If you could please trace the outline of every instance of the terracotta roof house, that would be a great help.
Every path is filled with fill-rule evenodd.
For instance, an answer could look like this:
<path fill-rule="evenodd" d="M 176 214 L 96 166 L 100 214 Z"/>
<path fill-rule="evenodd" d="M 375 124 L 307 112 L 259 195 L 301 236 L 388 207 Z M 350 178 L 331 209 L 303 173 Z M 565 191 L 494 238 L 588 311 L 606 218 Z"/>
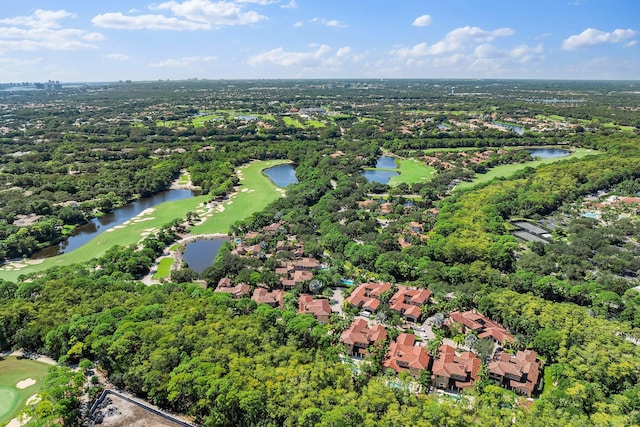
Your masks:
<path fill-rule="evenodd" d="M 455 322 L 463 324 L 467 330 L 472 330 L 478 332 L 478 339 L 489 338 L 498 344 L 502 344 L 507 341 L 514 342 L 514 337 L 507 332 L 505 328 L 474 310 L 470 310 L 462 313 L 457 311 L 451 313 L 450 316 L 449 322 Z"/>
<path fill-rule="evenodd" d="M 324 324 L 328 323 L 331 312 L 328 299 L 315 299 L 310 295 L 305 294 L 301 294 L 299 298 L 298 313 L 303 314 L 312 314 L 320 323 Z"/>
<path fill-rule="evenodd" d="M 398 373 L 406 371 L 417 379 L 421 371 L 428 370 L 431 359 L 424 347 L 415 345 L 415 335 L 411 334 L 401 333 L 393 343 L 391 343 L 386 358 L 384 362 L 384 366 L 393 370 Z"/>
<path fill-rule="evenodd" d="M 380 213 L 384 215 L 386 215 L 392 213 L 393 211 L 394 206 L 393 203 L 387 202 L 385 203 L 383 203 L 380 207 Z"/>
<path fill-rule="evenodd" d="M 231 279 L 225 277 L 221 279 L 218 283 L 214 292 L 223 293 L 230 293 L 234 299 L 239 299 L 250 294 L 251 290 L 250 286 L 243 283 L 235 285 L 236 286 L 232 285 Z"/>
<path fill-rule="evenodd" d="M 389 301 L 389 307 L 407 320 L 414 322 L 418 322 L 421 316 L 421 307 L 427 303 L 432 294 L 431 291 L 424 289 L 409 289 L 403 286 L 398 286 L 398 290 Z"/>
<path fill-rule="evenodd" d="M 295 287 L 299 285 L 305 281 L 309 281 L 313 278 L 313 274 L 311 272 L 304 270 L 288 270 L 288 273 L 280 278 L 280 282 L 285 289 L 290 289 Z M 279 273 L 278 269 L 276 269 L 276 273 Z"/>
<path fill-rule="evenodd" d="M 352 356 L 363 357 L 368 354 L 368 347 L 372 346 L 376 343 L 385 339 L 387 335 L 384 326 L 378 324 L 370 328 L 368 326 L 368 322 L 364 319 L 360 318 L 354 320 L 347 330 L 343 332 L 340 338 L 340 342 L 344 344 L 347 354 Z"/>
<path fill-rule="evenodd" d="M 530 397 L 535 389 L 539 385 L 540 375 L 540 363 L 537 359 L 537 355 L 536 351 L 527 350 L 523 351 L 519 351 L 514 355 L 503 352 L 499 353 L 489 362 L 488 367 L 490 378 L 502 386 L 512 390 L 518 394 L 525 396 Z"/>
<path fill-rule="evenodd" d="M 458 356 L 454 348 L 448 345 L 443 345 L 439 348 L 438 357 L 433 361 L 432 374 L 433 383 L 435 387 L 443 389 L 458 390 L 472 387 L 477 379 L 481 368 L 481 361 L 472 352 L 465 352 Z"/>
<path fill-rule="evenodd" d="M 265 234 L 270 235 L 274 234 L 280 230 L 283 224 L 282 222 L 277 222 L 263 227 L 262 229 Z"/>
<path fill-rule="evenodd" d="M 252 299 L 258 303 L 261 303 L 269 305 L 273 307 L 283 308 L 283 299 L 285 292 L 281 290 L 275 290 L 271 291 L 271 292 L 264 288 L 257 288 L 252 295 Z"/>
<path fill-rule="evenodd" d="M 391 289 L 391 283 L 364 283 L 356 288 L 347 299 L 347 300 L 350 305 L 371 313 L 375 313 L 381 303 L 377 298 L 380 294 Z"/>
<path fill-rule="evenodd" d="M 307 258 L 301 258 L 300 260 L 296 260 L 293 265 L 293 266 L 295 270 L 305 270 L 310 271 L 308 270 L 316 269 L 320 267 L 320 262 L 314 258 L 309 257 Z"/>

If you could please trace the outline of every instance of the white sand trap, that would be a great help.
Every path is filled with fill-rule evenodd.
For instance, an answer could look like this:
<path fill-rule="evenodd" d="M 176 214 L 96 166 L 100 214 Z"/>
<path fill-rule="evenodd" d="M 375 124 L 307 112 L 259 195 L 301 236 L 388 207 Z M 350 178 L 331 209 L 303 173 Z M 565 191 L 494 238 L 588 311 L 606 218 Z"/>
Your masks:
<path fill-rule="evenodd" d="M 16 385 L 16 386 L 18 389 L 22 389 L 26 388 L 35 384 L 36 382 L 35 380 L 31 378 L 27 378 L 27 379 L 19 381 Z"/>
<path fill-rule="evenodd" d="M 142 216 L 150 214 L 154 212 L 155 212 L 156 209 L 154 208 L 147 208 L 138 215 L 138 216 Z"/>
<path fill-rule="evenodd" d="M 243 192 L 247 192 L 250 190 L 248 188 L 244 188 L 240 191 Z"/>
<path fill-rule="evenodd" d="M 155 217 L 147 217 L 143 218 L 136 218 L 131 222 L 137 223 L 145 221 L 147 221 L 155 219 Z"/>
<path fill-rule="evenodd" d="M 21 418 L 23 419 L 14 418 L 5 426 L 8 427 L 21 427 L 27 424 L 27 422 L 31 419 L 29 418 L 25 418 L 27 419 Z"/>
<path fill-rule="evenodd" d="M 26 403 L 26 405 L 34 405 L 38 403 L 41 399 L 41 397 L 37 394 L 33 394 L 33 395 L 29 397 Z"/>

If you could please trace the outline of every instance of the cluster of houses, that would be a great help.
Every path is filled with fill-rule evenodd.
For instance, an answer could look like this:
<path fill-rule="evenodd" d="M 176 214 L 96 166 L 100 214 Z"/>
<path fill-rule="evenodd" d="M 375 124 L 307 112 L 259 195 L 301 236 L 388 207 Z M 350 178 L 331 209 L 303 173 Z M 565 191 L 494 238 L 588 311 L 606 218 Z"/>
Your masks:
<path fill-rule="evenodd" d="M 427 165 L 446 170 L 450 170 L 458 166 L 465 167 L 469 167 L 475 164 L 479 164 L 489 160 L 490 157 L 496 155 L 503 155 L 507 153 L 507 151 L 500 149 L 498 150 L 492 150 L 469 152 L 463 151 L 441 152 L 423 156 L 421 158 Z"/>
<path fill-rule="evenodd" d="M 263 227 L 261 233 L 255 232 L 247 233 L 243 241 L 238 241 L 236 246 L 231 253 L 235 255 L 266 259 L 286 252 L 294 259 L 288 260 L 282 260 L 279 267 L 275 269 L 275 273 L 279 276 L 280 283 L 283 289 L 292 289 L 303 283 L 313 279 L 313 275 L 312 271 L 318 269 L 321 265 L 319 261 L 312 257 L 304 257 L 304 245 L 297 240 L 297 236 L 293 235 L 289 235 L 283 240 L 278 240 L 275 249 L 275 254 L 268 251 L 259 243 L 250 245 L 244 242 L 251 241 L 262 235 L 267 236 L 272 236 L 284 230 L 282 222 L 277 222 Z"/>
<path fill-rule="evenodd" d="M 582 214 L 585 216 L 599 219 L 603 212 L 611 211 L 615 210 L 629 212 L 640 216 L 640 197 L 628 197 L 610 196 L 602 201 L 587 200 L 583 204 L 586 214 Z"/>
<path fill-rule="evenodd" d="M 395 311 L 406 323 L 415 324 L 422 321 L 422 308 L 429 303 L 432 292 L 426 289 L 415 289 L 383 282 L 367 282 L 356 287 L 345 300 L 345 304 L 358 310 L 360 314 L 339 337 L 347 355 L 358 358 L 366 358 L 371 348 L 387 343 L 388 334 L 385 327 L 367 319 L 380 310 L 384 300 L 389 310 Z M 471 351 L 460 352 L 451 345 L 442 344 L 436 354 L 430 354 L 422 338 L 410 333 L 401 333 L 390 344 L 383 363 L 384 367 L 399 373 L 406 372 L 418 379 L 425 372 L 430 373 L 432 385 L 441 389 L 458 391 L 473 387 L 479 377 L 482 361 Z M 313 277 L 313 271 L 320 267 L 320 262 L 314 258 L 304 256 L 304 248 L 293 235 L 277 241 L 270 251 L 264 244 L 249 245 L 238 241 L 233 253 L 237 255 L 267 258 L 284 251 L 290 252 L 292 259 L 282 260 L 276 269 L 282 289 L 271 290 L 258 286 L 252 293 L 249 284 L 233 284 L 230 278 L 221 278 L 214 292 L 228 292 L 235 298 L 251 297 L 256 302 L 282 308 L 286 291 L 294 288 L 304 281 L 310 281 Z M 504 387 L 529 398 L 539 384 L 540 362 L 535 351 L 525 350 L 512 354 L 502 351 L 496 352 L 487 365 L 490 379 Z M 490 339 L 499 346 L 515 339 L 505 328 L 474 310 L 463 312 L 452 312 L 443 326 L 451 329 L 462 330 L 466 334 L 473 333 L 480 339 Z M 332 312 L 328 299 L 301 294 L 298 299 L 298 313 L 312 315 L 322 324 L 328 323 Z M 255 241 L 255 237 L 280 233 L 282 224 L 276 223 L 263 227 L 262 232 L 245 235 L 245 241 Z M 410 226 L 418 234 L 421 224 L 413 222 Z"/>
<path fill-rule="evenodd" d="M 401 333 L 390 345 L 383 363 L 385 368 L 389 368 L 398 373 L 406 372 L 418 379 L 422 372 L 431 372 L 431 384 L 438 388 L 457 391 L 473 387 L 479 377 L 482 361 L 471 351 L 458 352 L 455 347 L 445 344 L 440 346 L 435 356 L 430 355 L 426 346 L 413 334 Z M 539 384 L 541 364 L 535 351 L 525 350 L 512 354 L 501 351 L 496 352 L 487 365 L 490 379 L 520 395 L 530 397 Z M 384 326 L 379 324 L 372 324 L 363 317 L 358 317 L 341 335 L 340 340 L 348 355 L 361 358 L 367 356 L 370 348 L 380 345 L 387 339 L 387 332 Z M 467 333 L 475 333 L 481 339 L 490 339 L 498 344 L 514 341 L 514 337 L 502 326 L 474 310 L 463 312 L 452 312 L 445 323 L 445 327 L 453 328 L 455 323 Z M 407 321 L 418 322 L 421 318 L 420 308 L 430 299 L 431 291 L 423 289 L 410 289 L 400 286 L 389 301 L 389 308 L 397 312 Z M 390 283 L 364 283 L 354 290 L 347 300 L 348 305 L 360 309 L 364 313 L 375 313 L 381 306 L 380 296 L 393 288 Z"/>

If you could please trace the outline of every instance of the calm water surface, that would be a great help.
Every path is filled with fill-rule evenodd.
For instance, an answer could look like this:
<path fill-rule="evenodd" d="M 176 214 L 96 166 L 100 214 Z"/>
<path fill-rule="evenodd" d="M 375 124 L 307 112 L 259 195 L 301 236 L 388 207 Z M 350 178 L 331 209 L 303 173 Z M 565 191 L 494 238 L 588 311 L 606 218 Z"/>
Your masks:
<path fill-rule="evenodd" d="M 182 260 L 188 264 L 189 268 L 199 273 L 211 265 L 223 243 L 229 240 L 228 238 L 219 238 L 215 239 L 204 239 L 195 241 L 187 244 L 182 255 Z"/>
<path fill-rule="evenodd" d="M 100 234 L 107 230 L 123 223 L 135 217 L 145 210 L 165 202 L 185 199 L 195 196 L 191 190 L 177 189 L 160 192 L 160 193 L 149 197 L 143 198 L 117 209 L 110 213 L 98 218 L 95 218 L 88 223 L 76 229 L 73 234 L 66 240 L 57 245 L 50 246 L 37 253 L 33 258 L 46 258 L 69 252 L 82 246 Z"/>
<path fill-rule="evenodd" d="M 569 155 L 570 151 L 565 149 L 549 148 L 537 148 L 535 149 L 530 149 L 526 150 L 534 157 L 537 157 L 543 159 L 564 157 Z"/>
<path fill-rule="evenodd" d="M 394 176 L 399 175 L 399 173 L 395 171 L 383 170 L 375 169 L 377 170 L 366 170 L 362 172 L 362 175 L 369 181 L 377 182 L 382 184 L 386 184 L 389 182 L 390 178 Z"/>
<path fill-rule="evenodd" d="M 271 180 L 274 184 L 280 187 L 285 187 L 290 184 L 295 184 L 299 182 L 295 174 L 295 168 L 290 164 L 281 164 L 264 170 L 264 172 Z"/>
<path fill-rule="evenodd" d="M 377 168 L 394 169 L 398 168 L 394 157 L 386 156 L 382 156 L 377 160 L 376 167 Z"/>

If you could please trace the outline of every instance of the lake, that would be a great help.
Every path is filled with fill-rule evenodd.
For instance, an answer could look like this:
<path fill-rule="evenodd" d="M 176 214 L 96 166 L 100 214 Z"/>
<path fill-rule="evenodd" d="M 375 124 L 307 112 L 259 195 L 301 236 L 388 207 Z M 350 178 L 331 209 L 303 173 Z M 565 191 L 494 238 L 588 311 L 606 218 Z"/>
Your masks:
<path fill-rule="evenodd" d="M 507 124 L 499 122 L 491 122 L 492 124 L 505 128 L 510 129 L 517 133 L 517 134 L 522 135 L 524 134 L 524 129 L 520 126 Z"/>
<path fill-rule="evenodd" d="M 263 170 L 264 174 L 268 176 L 274 184 L 280 187 L 285 187 L 291 184 L 295 184 L 299 182 L 295 174 L 295 168 L 290 164 L 283 164 Z"/>
<path fill-rule="evenodd" d="M 382 156 L 377 160 L 376 167 L 377 168 L 392 169 L 396 169 L 397 165 L 395 161 L 395 158 L 390 156 Z"/>
<path fill-rule="evenodd" d="M 47 258 L 69 252 L 82 246 L 100 234 L 135 217 L 145 210 L 165 202 L 185 199 L 195 196 L 191 190 L 179 189 L 173 189 L 158 193 L 152 196 L 139 199 L 100 217 L 93 219 L 86 224 L 75 229 L 73 233 L 67 240 L 62 242 L 57 245 L 50 246 L 40 251 L 33 256 L 34 259 Z"/>
<path fill-rule="evenodd" d="M 390 178 L 394 176 L 399 175 L 399 173 L 395 171 L 376 169 L 372 170 L 366 170 L 362 172 L 362 175 L 369 181 L 377 182 L 382 184 L 386 184 L 389 182 Z"/>
<path fill-rule="evenodd" d="M 215 239 L 202 239 L 187 244 L 183 253 L 182 256 L 183 261 L 186 262 L 190 269 L 200 273 L 211 265 L 223 243 L 229 240 L 228 238 L 217 238 Z"/>
<path fill-rule="evenodd" d="M 533 149 L 526 149 L 531 155 L 533 157 L 537 157 L 543 159 L 564 157 L 569 155 L 570 151 L 565 149 L 551 148 L 537 148 Z"/>

